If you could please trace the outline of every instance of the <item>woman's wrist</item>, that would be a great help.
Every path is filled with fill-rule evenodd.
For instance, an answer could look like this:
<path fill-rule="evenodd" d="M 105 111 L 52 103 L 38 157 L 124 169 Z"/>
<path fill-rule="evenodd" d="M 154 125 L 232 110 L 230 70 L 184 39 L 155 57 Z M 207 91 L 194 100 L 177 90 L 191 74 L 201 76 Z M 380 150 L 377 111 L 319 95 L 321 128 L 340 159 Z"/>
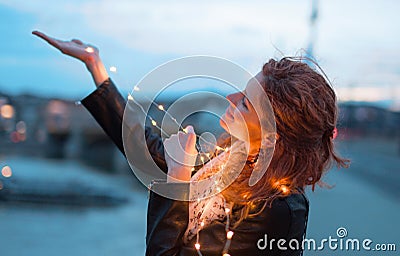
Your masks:
<path fill-rule="evenodd" d="M 99 86 L 106 81 L 109 77 L 108 73 L 105 67 L 100 58 L 95 58 L 97 57 L 89 59 L 85 63 L 87 68 L 91 74 L 97 88 Z"/>

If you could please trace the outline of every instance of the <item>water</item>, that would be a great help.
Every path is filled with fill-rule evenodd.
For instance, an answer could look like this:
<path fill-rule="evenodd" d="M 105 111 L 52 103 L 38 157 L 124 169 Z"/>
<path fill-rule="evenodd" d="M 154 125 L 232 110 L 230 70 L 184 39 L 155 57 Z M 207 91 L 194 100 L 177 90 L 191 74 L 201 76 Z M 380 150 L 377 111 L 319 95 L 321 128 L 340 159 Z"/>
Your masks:
<path fill-rule="evenodd" d="M 88 167 L 75 162 L 51 161 L 18 157 L 11 158 L 6 161 L 13 169 L 14 176 L 37 179 L 52 181 L 62 179 L 66 180 L 79 179 L 83 182 L 90 182 L 91 186 L 99 186 L 122 193 L 129 199 L 128 203 L 115 207 L 101 207 L 65 206 L 1 202 L 0 207 L 0 255 L 11 256 L 32 255 L 30 256 L 63 255 L 144 255 L 145 247 L 145 225 L 147 201 L 147 194 L 139 191 L 129 182 L 126 176 L 107 175 L 93 171 Z"/>

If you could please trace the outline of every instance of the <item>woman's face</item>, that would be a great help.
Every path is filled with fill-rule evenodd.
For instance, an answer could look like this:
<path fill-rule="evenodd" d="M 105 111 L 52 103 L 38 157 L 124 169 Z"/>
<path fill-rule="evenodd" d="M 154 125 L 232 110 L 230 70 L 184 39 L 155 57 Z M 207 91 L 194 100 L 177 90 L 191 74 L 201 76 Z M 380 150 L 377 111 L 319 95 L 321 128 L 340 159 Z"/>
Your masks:
<path fill-rule="evenodd" d="M 260 73 L 248 82 L 248 83 L 244 91 L 231 94 L 226 97 L 230 102 L 230 106 L 226 110 L 224 114 L 220 120 L 220 124 L 223 129 L 233 136 L 243 141 L 247 141 L 250 140 L 250 149 L 254 146 L 258 146 L 261 139 L 261 131 L 260 122 L 256 111 L 251 103 L 251 95 L 256 95 L 260 89 L 258 82 L 262 78 L 262 74 Z"/>

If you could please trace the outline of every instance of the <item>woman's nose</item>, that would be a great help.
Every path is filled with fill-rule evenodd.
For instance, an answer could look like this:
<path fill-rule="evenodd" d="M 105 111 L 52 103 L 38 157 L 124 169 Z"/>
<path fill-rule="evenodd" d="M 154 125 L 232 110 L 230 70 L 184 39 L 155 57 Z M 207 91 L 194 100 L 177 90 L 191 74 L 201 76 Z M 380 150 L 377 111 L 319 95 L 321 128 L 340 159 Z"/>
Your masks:
<path fill-rule="evenodd" d="M 238 92 L 239 93 L 230 94 L 225 97 L 232 103 L 230 104 L 232 104 L 236 106 L 237 102 L 239 101 L 242 96 L 242 94 Z"/>

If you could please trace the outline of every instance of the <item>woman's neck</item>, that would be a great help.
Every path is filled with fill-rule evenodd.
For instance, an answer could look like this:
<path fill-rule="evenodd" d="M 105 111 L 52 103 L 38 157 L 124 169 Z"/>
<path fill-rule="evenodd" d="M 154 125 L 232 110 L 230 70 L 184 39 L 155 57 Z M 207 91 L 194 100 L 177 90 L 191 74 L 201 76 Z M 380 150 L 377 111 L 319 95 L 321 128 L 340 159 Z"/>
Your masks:
<path fill-rule="evenodd" d="M 258 140 L 259 141 L 250 141 L 249 146 L 249 153 L 248 151 L 249 157 L 253 156 L 257 156 L 259 152 L 261 144 L 262 143 Z"/>

